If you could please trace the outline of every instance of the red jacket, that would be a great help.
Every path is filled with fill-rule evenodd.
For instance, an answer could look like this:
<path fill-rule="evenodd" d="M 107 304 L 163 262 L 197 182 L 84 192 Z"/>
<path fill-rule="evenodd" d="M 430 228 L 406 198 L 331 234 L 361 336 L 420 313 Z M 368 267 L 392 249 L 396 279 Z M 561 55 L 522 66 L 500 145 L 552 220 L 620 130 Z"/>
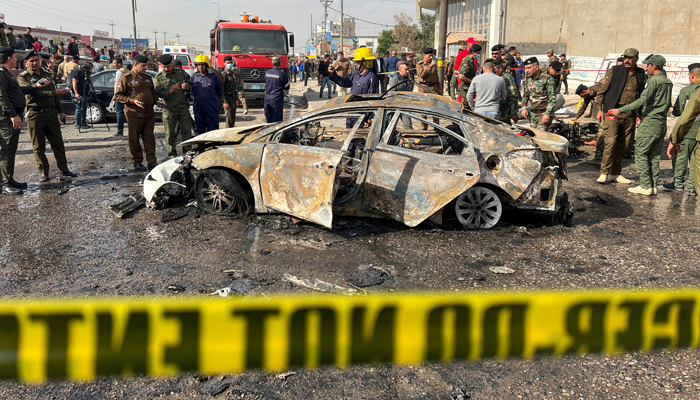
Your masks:
<path fill-rule="evenodd" d="M 95 49 L 91 47 L 90 50 L 90 57 L 94 59 L 97 55 L 97 54 Z"/>

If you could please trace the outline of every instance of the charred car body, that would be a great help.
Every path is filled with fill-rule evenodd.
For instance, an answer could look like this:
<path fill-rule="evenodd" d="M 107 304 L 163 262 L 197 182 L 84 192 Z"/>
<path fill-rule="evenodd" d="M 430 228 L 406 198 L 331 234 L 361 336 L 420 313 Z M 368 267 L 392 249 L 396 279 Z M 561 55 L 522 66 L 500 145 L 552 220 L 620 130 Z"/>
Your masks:
<path fill-rule="evenodd" d="M 161 164 L 148 174 L 144 182 L 144 194 L 148 202 L 174 195 L 196 196 L 200 208 L 212 214 L 235 214 L 281 212 L 331 228 L 333 215 L 389 218 L 413 227 L 428 219 L 439 224 L 449 214 L 468 229 L 486 229 L 495 226 L 500 219 L 503 205 L 549 213 L 570 213 L 570 204 L 562 190 L 562 179 L 566 179 L 567 140 L 557 135 L 524 127 L 507 125 L 473 113 L 462 114 L 460 103 L 438 95 L 401 92 L 390 92 L 383 95 L 355 95 L 331 100 L 323 108 L 287 122 L 217 130 L 193 138 L 183 144 L 195 145 L 195 151 Z"/>

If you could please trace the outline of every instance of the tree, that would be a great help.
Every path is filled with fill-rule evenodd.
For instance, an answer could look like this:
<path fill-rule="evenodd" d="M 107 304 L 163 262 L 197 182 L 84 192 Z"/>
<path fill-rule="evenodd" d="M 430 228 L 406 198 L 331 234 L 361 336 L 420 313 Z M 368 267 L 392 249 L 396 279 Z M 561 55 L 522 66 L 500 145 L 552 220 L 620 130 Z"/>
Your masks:
<path fill-rule="evenodd" d="M 435 14 L 424 13 L 420 22 L 421 28 L 420 36 L 424 48 L 431 47 L 435 47 L 435 23 L 436 19 Z"/>
<path fill-rule="evenodd" d="M 376 50 L 383 54 L 394 49 L 395 47 L 395 42 L 393 38 L 393 30 L 382 30 L 380 37 L 378 39 L 378 46 Z"/>
<path fill-rule="evenodd" d="M 396 44 L 396 50 L 401 51 L 404 47 L 409 51 L 419 52 L 422 48 L 421 45 L 422 43 L 417 25 L 413 23 L 413 19 L 404 12 L 400 12 L 402 13 L 394 16 L 396 23 L 393 30 L 392 36 Z"/>

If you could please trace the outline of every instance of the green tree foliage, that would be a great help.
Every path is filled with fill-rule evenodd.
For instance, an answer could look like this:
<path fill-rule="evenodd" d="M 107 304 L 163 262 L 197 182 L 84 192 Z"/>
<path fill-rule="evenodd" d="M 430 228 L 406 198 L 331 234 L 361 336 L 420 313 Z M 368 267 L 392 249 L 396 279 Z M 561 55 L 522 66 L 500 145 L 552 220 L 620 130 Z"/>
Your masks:
<path fill-rule="evenodd" d="M 393 30 L 392 36 L 396 44 L 395 49 L 401 51 L 405 48 L 409 51 L 418 52 L 422 49 L 422 43 L 417 25 L 413 23 L 413 19 L 404 12 L 400 12 L 402 13 L 394 16 L 396 23 Z"/>
<path fill-rule="evenodd" d="M 420 23 L 421 27 L 420 35 L 423 46 L 423 48 L 431 47 L 435 47 L 435 23 L 436 19 L 435 14 L 425 13 L 422 16 Z"/>
<path fill-rule="evenodd" d="M 376 50 L 383 54 L 390 51 L 394 49 L 396 44 L 393 38 L 393 30 L 382 30 L 380 37 L 378 39 L 378 47 Z"/>

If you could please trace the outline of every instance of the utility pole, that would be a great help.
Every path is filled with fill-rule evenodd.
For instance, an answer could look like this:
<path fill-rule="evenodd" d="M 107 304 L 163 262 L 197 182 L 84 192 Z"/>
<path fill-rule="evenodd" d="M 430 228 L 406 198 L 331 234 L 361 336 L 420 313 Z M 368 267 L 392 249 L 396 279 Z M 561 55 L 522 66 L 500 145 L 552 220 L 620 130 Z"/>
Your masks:
<path fill-rule="evenodd" d="M 154 29 L 153 33 L 154 33 L 155 45 L 156 53 L 157 51 L 157 33 L 159 32 Z"/>
<path fill-rule="evenodd" d="M 180 35 L 178 34 L 176 34 L 176 36 L 178 44 L 180 43 Z"/>
<path fill-rule="evenodd" d="M 165 42 L 167 41 L 166 36 L 167 32 L 164 31 L 163 33 L 164 35 L 164 47 L 167 43 Z"/>
<path fill-rule="evenodd" d="M 112 32 L 112 41 L 114 44 L 114 26 L 116 25 L 113 21 L 113 19 L 110 24 L 107 24 L 111 26 Z"/>
<path fill-rule="evenodd" d="M 134 36 L 133 49 L 137 51 L 137 33 L 135 16 L 136 10 L 136 0 L 132 0 L 132 6 L 133 26 L 133 32 Z"/>
<path fill-rule="evenodd" d="M 344 17 L 343 0 L 340 0 L 340 31 L 341 29 L 340 36 L 340 42 L 339 46 L 340 46 L 339 50 L 344 52 Z"/>
<path fill-rule="evenodd" d="M 446 62 L 445 64 L 446 47 L 446 43 L 448 12 L 447 14 L 448 0 L 440 0 L 440 19 L 438 43 L 438 60 L 437 62 L 438 76 L 440 84 L 440 94 L 442 94 L 444 89 L 445 72 Z"/>
<path fill-rule="evenodd" d="M 327 11 L 329 5 L 332 4 L 332 0 L 320 0 L 320 2 L 324 5 L 324 9 L 323 30 L 323 37 L 321 43 L 321 52 L 324 52 L 325 50 L 326 37 L 327 19 L 328 14 Z"/>

